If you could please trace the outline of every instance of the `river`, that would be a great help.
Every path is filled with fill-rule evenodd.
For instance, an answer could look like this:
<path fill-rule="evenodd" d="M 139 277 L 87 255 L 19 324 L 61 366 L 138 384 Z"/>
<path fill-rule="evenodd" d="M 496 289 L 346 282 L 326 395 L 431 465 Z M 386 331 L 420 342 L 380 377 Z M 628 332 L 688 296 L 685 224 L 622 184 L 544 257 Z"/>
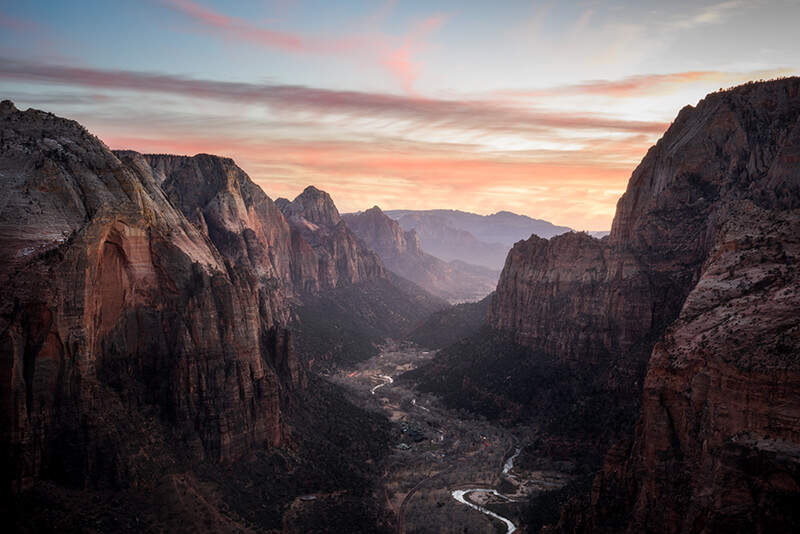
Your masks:
<path fill-rule="evenodd" d="M 498 519 L 506 525 L 507 529 L 506 534 L 511 534 L 518 529 L 510 520 L 483 507 L 467 500 L 466 496 L 471 493 L 488 493 L 512 502 L 518 502 L 493 489 L 473 488 L 471 489 L 461 489 L 451 491 L 451 495 L 458 501 L 493 518 Z M 516 447 L 515 453 L 505 462 L 502 475 L 508 477 L 516 482 L 516 477 L 509 472 L 513 469 L 514 460 L 520 453 L 520 449 Z"/>

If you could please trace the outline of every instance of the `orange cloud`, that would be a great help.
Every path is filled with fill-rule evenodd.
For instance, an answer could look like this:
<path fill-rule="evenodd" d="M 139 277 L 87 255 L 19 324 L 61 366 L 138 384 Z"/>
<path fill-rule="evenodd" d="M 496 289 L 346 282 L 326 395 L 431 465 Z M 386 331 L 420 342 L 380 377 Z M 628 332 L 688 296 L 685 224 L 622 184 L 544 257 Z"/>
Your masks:
<path fill-rule="evenodd" d="M 794 69 L 770 69 L 745 72 L 702 71 L 692 71 L 675 73 L 639 75 L 627 77 L 620 80 L 596 80 L 556 87 L 526 91 L 511 91 L 499 92 L 499 96 L 512 97 L 547 97 L 560 96 L 565 94 L 582 95 L 602 95 L 614 98 L 623 98 L 638 97 L 674 91 L 691 84 L 702 82 L 711 82 L 723 85 L 740 83 L 756 79 L 767 79 L 794 74 Z"/>
<path fill-rule="evenodd" d="M 243 83 L 204 80 L 153 73 L 84 68 L 26 63 L 0 58 L 0 79 L 27 80 L 117 90 L 131 90 L 172 94 L 182 97 L 205 98 L 236 103 L 248 102 L 269 106 L 277 112 L 314 112 L 374 118 L 388 118 L 406 121 L 414 121 L 426 127 L 433 125 L 456 129 L 519 133 L 523 134 L 542 133 L 549 129 L 606 130 L 657 135 L 665 130 L 666 124 L 661 122 L 622 120 L 597 114 L 572 112 L 568 113 L 545 111 L 522 107 L 482 101 L 429 99 L 353 91 L 338 91 L 299 86 Z"/>

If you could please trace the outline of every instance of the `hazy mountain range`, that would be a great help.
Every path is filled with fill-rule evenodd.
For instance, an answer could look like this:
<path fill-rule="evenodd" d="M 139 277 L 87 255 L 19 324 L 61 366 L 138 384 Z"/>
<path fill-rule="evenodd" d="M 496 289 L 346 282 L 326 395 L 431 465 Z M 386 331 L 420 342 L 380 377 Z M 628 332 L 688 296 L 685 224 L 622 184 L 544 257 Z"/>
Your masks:
<path fill-rule="evenodd" d="M 502 269 L 508 252 L 515 242 L 529 237 L 533 234 L 546 238 L 570 231 L 570 228 L 556 226 L 548 222 L 504 211 L 487 216 L 455 210 L 387 210 L 386 215 L 398 221 L 404 230 L 415 230 L 419 238 L 423 250 L 446 261 L 460 260 L 492 269 Z"/>

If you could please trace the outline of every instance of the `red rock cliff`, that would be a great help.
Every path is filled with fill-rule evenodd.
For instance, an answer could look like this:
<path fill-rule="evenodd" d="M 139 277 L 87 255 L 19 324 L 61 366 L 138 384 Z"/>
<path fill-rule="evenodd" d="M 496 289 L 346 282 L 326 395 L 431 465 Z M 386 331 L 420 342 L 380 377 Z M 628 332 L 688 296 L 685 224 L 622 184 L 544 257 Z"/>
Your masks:
<path fill-rule="evenodd" d="M 357 238 L 342 219 L 331 198 L 327 193 L 309 185 L 303 192 L 291 202 L 283 201 L 280 206 L 290 225 L 312 248 L 317 260 L 319 284 L 321 288 L 332 289 L 344 283 L 355 284 L 366 281 L 387 278 L 385 267 L 376 253 Z"/>
<path fill-rule="evenodd" d="M 606 353 L 625 353 L 655 330 L 663 328 L 676 317 L 687 295 L 700 276 L 702 265 L 714 244 L 718 225 L 718 209 L 723 200 L 747 194 L 758 196 L 760 201 L 791 204 L 799 186 L 796 168 L 782 146 L 792 146 L 796 118 L 796 81 L 785 81 L 758 97 L 755 89 L 710 96 L 695 109 L 688 106 L 633 173 L 627 192 L 620 200 L 609 238 L 599 241 L 584 235 L 564 234 L 548 241 L 535 238 L 517 244 L 509 255 L 487 318 L 497 329 L 513 331 L 519 342 L 567 358 Z"/>
<path fill-rule="evenodd" d="M 135 461 L 159 438 L 146 430 L 161 421 L 168 430 L 167 440 L 182 443 L 187 455 L 232 461 L 257 447 L 280 445 L 284 432 L 281 424 L 279 391 L 303 381 L 294 360 L 290 335 L 283 329 L 288 309 L 280 292 L 264 286 L 260 277 L 273 274 L 275 266 L 220 253 L 209 238 L 175 209 L 142 158 L 131 155 L 119 159 L 77 123 L 34 110 L 21 112 L 5 101 L 0 108 L 0 175 L 3 179 L 0 248 L 6 260 L 0 266 L 0 408 L 4 483 L 20 489 L 43 476 L 79 485 L 135 485 L 142 462 Z"/>
<path fill-rule="evenodd" d="M 800 528 L 800 343 L 800 83 L 797 78 L 748 85 L 708 96 L 695 107 L 684 109 L 664 137 L 653 147 L 633 175 L 627 192 L 620 201 L 608 247 L 628 247 L 651 272 L 661 273 L 694 272 L 679 313 L 654 346 L 644 384 L 643 405 L 634 440 L 614 447 L 594 484 L 589 511 L 564 510 L 559 530 L 580 532 L 791 532 Z"/>

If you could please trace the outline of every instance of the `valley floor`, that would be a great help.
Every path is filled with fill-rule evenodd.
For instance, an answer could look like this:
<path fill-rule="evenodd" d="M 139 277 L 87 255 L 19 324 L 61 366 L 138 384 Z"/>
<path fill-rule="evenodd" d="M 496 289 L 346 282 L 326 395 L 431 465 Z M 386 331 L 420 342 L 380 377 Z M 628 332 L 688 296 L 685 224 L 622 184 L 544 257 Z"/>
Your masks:
<path fill-rule="evenodd" d="M 430 360 L 435 353 L 413 347 L 390 344 L 382 348 L 379 355 L 361 363 L 355 368 L 333 374 L 328 379 L 345 388 L 354 404 L 384 414 L 392 423 L 393 449 L 379 487 L 387 506 L 396 515 L 396 532 L 415 533 L 512 532 L 507 524 L 458 501 L 465 499 L 509 520 L 518 528 L 528 496 L 533 492 L 562 487 L 568 480 L 565 474 L 554 471 L 522 471 L 513 464 L 513 458 L 530 438 L 524 428 L 511 430 L 465 412 L 447 409 L 432 395 L 419 396 L 403 382 L 398 383 L 394 378 Z M 498 491 L 472 491 L 493 489 Z"/>

